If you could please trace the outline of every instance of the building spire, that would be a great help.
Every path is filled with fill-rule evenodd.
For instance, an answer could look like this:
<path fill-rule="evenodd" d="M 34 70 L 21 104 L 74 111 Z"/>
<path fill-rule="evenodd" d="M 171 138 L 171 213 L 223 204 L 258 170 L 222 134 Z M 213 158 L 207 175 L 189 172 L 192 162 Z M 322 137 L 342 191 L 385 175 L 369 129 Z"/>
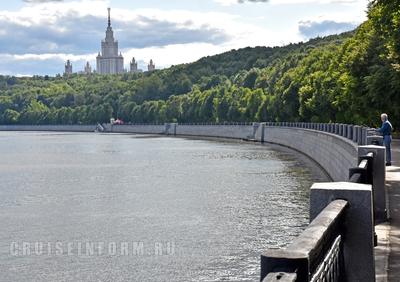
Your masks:
<path fill-rule="evenodd" d="M 111 8 L 108 8 L 108 27 L 111 27 L 111 18 L 110 14 Z"/>

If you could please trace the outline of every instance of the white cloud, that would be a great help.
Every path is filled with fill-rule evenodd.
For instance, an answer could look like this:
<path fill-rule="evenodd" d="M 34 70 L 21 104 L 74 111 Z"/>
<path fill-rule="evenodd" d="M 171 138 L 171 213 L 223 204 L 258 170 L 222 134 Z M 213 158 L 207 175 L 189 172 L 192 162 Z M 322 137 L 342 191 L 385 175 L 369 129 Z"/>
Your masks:
<path fill-rule="evenodd" d="M 261 1 L 253 0 L 255 1 L 249 0 L 213 0 L 216 2 L 224 6 L 231 6 L 229 5 L 248 3 L 250 4 L 255 3 L 267 3 L 275 5 L 301 4 L 308 4 L 312 3 L 319 4 L 350 4 L 368 1 L 366 0 L 264 0 L 266 1 L 260 0 Z"/>
<path fill-rule="evenodd" d="M 215 2 L 224 6 L 229 6 L 235 4 L 239 3 L 238 2 L 237 0 L 214 0 Z"/>
<path fill-rule="evenodd" d="M 39 3 L 54 2 L 61 2 L 64 0 L 23 0 L 23 2 L 32 3 Z"/>
<path fill-rule="evenodd" d="M 298 4 L 308 4 L 312 3 L 317 4 L 352 4 L 360 2 L 365 2 L 365 0 L 270 0 L 271 4 L 278 5 Z"/>
<path fill-rule="evenodd" d="M 85 60 L 89 60 L 97 55 L 97 54 L 93 53 L 95 54 L 80 55 L 68 54 L 25 54 L 21 55 L 9 54 L 3 54 L 3 56 L 5 56 L 16 61 L 23 61 L 27 60 L 38 61 L 44 61 L 52 59 L 58 59 L 64 61 L 68 59 L 72 61 L 72 62 L 77 61 Z"/>
<path fill-rule="evenodd" d="M 323 21 L 303 21 L 299 22 L 299 32 L 307 39 L 313 38 L 319 36 L 324 36 L 332 34 L 336 34 L 355 29 L 357 25 L 351 22 L 338 22 L 330 20 L 325 20 Z"/>
<path fill-rule="evenodd" d="M 157 68 L 163 68 L 178 64 L 192 62 L 197 60 L 202 57 L 216 54 L 221 53 L 228 50 L 225 46 L 219 46 L 211 44 L 203 43 L 192 43 L 190 44 L 182 44 L 170 45 L 162 47 L 156 47 L 141 49 L 134 49 L 124 50 L 125 59 L 127 64 L 133 57 L 143 62 L 141 66 L 143 69 L 152 58 L 156 64 Z"/>
<path fill-rule="evenodd" d="M 194 61 L 202 57 L 249 46 L 275 46 L 304 40 L 304 35 L 298 32 L 299 22 L 308 23 L 329 20 L 339 22 L 359 21 L 362 16 L 353 17 L 356 9 L 361 16 L 368 0 L 269 0 L 270 6 L 284 13 L 291 6 L 279 7 L 279 5 L 321 3 L 340 3 L 348 5 L 360 5 L 356 8 L 346 9 L 346 13 L 338 12 L 334 13 L 329 11 L 325 14 L 316 14 L 315 18 L 305 17 L 300 13 L 283 26 L 278 22 L 267 22 L 271 15 L 267 13 L 258 16 L 231 13 L 222 8 L 215 11 L 203 11 L 149 8 L 145 9 L 112 8 L 113 27 L 123 53 L 126 68 L 132 57 L 136 58 L 144 69 L 150 59 L 154 60 L 158 68 Z M 64 61 L 70 59 L 73 63 L 75 72 L 81 70 L 87 60 L 95 67 L 95 58 L 100 48 L 100 40 L 103 39 L 106 25 L 107 8 L 111 1 L 95 0 L 74 0 L 43 3 L 27 4 L 17 11 L 0 11 L 0 24 L 7 23 L 11 29 L 4 27 L 0 30 L 0 73 L 24 73 L 53 74 L 63 72 Z M 224 5 L 238 4 L 238 0 L 212 0 Z"/>
<path fill-rule="evenodd" d="M 132 10 L 125 9 L 112 9 L 112 18 L 119 20 L 113 22 L 116 37 L 119 41 L 127 66 L 130 59 L 134 56 L 139 60 L 146 62 L 151 58 L 156 61 L 159 67 L 164 67 L 176 64 L 194 61 L 204 56 L 215 54 L 235 48 L 260 45 L 280 45 L 294 39 L 287 36 L 285 40 L 280 33 L 270 31 L 256 25 L 244 22 L 242 18 L 236 15 L 218 12 L 199 12 L 183 10 L 139 9 Z M 106 25 L 106 9 L 110 3 L 106 1 L 95 1 L 87 0 L 81 1 L 39 4 L 26 6 L 16 12 L 0 11 L 0 22 L 10 23 L 13 33 L 25 26 L 24 38 L 14 37 L 21 42 L 12 42 L 8 50 L 7 44 L 2 44 L 1 49 L 8 62 L 14 62 L 18 65 L 29 63 L 29 65 L 64 61 L 69 58 L 79 69 L 83 61 L 88 60 L 94 65 L 97 52 L 100 48 L 100 41 L 104 36 L 104 32 Z M 177 27 L 177 31 L 172 30 L 164 45 L 143 46 L 143 48 L 126 45 L 127 40 L 121 40 L 129 30 L 128 25 L 134 22 L 141 28 L 131 27 L 135 31 L 142 29 L 146 32 L 136 34 L 141 38 L 129 38 L 134 43 L 140 42 L 148 38 L 157 40 L 157 34 L 152 35 L 154 24 L 165 26 L 170 23 Z M 90 33 L 86 39 L 91 41 L 86 51 L 76 55 L 74 44 L 80 44 L 80 47 L 85 47 L 87 43 L 78 34 L 86 32 L 87 28 L 79 26 L 88 22 L 79 19 L 86 17 L 93 17 L 102 18 L 99 27 L 95 26 L 98 30 L 92 32 L 93 27 L 89 28 Z M 210 41 L 212 37 L 219 32 L 226 35 L 224 42 Z M 192 38 L 197 29 L 205 33 L 200 38 L 204 38 L 204 42 L 198 42 L 197 38 Z M 21 47 L 19 53 L 11 54 L 17 50 L 16 45 Z M 191 40 L 186 42 L 181 39 L 186 36 Z M 63 64 L 59 64 L 59 72 L 62 72 Z M 23 47 L 22 41 L 31 45 Z M 164 36 L 165 30 L 161 30 L 160 36 Z M 176 43 L 170 40 L 175 37 L 177 38 Z M 34 38 L 31 44 L 28 37 Z M 145 29 L 146 25 L 150 25 L 150 29 Z M 70 31 L 72 24 L 74 33 Z M 180 32 L 187 29 L 189 32 Z M 147 16 L 144 21 L 143 15 Z M 24 49 L 27 54 L 22 53 Z M 92 20 L 87 21 L 92 24 Z"/>

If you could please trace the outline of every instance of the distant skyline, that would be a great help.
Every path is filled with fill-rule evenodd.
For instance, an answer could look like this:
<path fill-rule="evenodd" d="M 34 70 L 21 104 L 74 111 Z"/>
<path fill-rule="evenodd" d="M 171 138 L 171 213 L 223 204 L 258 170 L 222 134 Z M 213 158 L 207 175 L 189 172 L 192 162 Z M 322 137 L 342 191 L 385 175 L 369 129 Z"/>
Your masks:
<path fill-rule="evenodd" d="M 53 75 L 64 72 L 64 64 L 67 59 L 71 59 L 75 72 L 83 69 L 87 60 L 95 67 L 95 58 L 100 49 L 100 42 L 104 37 L 107 21 L 107 7 L 111 7 L 112 25 L 125 60 L 125 68 L 127 68 L 132 56 L 138 60 L 139 67 L 144 69 L 152 58 L 159 69 L 182 63 L 192 62 L 202 57 L 249 46 L 280 46 L 307 40 L 313 37 L 339 33 L 353 29 L 366 19 L 367 0 L 174 0 L 135 0 L 131 1 L 115 0 L 25 0 L 2 2 L 0 7 L 0 74 L 17 75 Z"/>

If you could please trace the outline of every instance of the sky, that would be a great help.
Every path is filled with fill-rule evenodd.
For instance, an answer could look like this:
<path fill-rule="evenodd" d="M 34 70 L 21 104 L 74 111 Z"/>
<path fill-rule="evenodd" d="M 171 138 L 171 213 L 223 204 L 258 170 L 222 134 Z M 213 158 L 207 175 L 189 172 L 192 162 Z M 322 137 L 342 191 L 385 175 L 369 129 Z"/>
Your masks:
<path fill-rule="evenodd" d="M 107 8 L 111 6 L 111 19 L 115 37 L 119 42 L 120 49 L 125 59 L 125 67 L 129 69 L 129 62 L 134 56 L 142 69 L 146 69 L 148 62 L 153 59 L 157 68 L 164 68 L 177 64 L 193 62 L 202 57 L 216 54 L 239 48 L 259 46 L 280 46 L 307 40 L 314 37 L 335 34 L 354 29 L 366 19 L 367 0 L 136 0 L 17 0 L 17 1 L 0 1 L 0 74 L 21 76 L 40 75 L 55 75 L 64 71 L 64 64 L 67 59 L 72 61 L 74 72 L 81 71 L 88 60 L 95 69 L 95 59 L 100 49 L 100 42 L 104 38 L 107 25 Z"/>

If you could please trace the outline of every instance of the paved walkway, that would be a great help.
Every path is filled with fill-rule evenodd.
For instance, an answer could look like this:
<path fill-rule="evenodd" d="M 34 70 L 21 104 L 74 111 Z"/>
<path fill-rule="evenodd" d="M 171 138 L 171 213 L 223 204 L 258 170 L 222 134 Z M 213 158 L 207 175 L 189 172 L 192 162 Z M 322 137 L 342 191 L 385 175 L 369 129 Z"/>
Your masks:
<path fill-rule="evenodd" d="M 400 281 L 400 140 L 395 140 L 393 143 L 393 166 L 387 168 L 387 186 L 389 198 L 388 197 L 390 214 L 389 213 L 390 219 L 389 242 L 390 250 L 388 262 L 388 281 Z"/>

